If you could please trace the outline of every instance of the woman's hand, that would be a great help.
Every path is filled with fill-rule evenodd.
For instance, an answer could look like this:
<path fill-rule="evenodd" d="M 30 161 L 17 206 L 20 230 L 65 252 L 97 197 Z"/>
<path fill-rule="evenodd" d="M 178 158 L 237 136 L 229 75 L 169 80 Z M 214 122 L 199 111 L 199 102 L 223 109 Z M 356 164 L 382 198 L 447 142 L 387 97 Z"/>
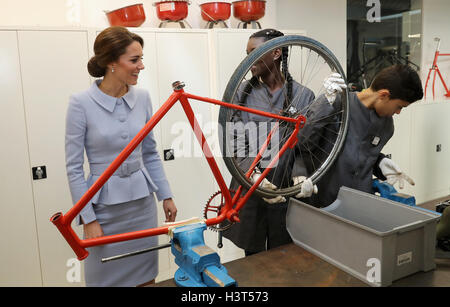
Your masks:
<path fill-rule="evenodd" d="M 177 209 L 172 198 L 168 198 L 163 201 L 163 208 L 166 218 L 165 222 L 174 222 L 176 218 L 177 213 Z"/>
<path fill-rule="evenodd" d="M 84 230 L 85 239 L 90 239 L 94 238 L 101 237 L 104 235 L 103 231 L 99 223 L 96 220 L 90 223 L 82 225 Z"/>

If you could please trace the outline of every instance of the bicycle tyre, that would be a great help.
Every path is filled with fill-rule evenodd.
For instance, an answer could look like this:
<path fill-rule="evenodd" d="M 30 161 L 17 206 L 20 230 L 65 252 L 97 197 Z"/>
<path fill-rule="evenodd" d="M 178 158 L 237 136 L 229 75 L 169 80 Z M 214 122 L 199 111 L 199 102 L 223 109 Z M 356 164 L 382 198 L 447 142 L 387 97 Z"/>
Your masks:
<path fill-rule="evenodd" d="M 293 46 L 309 49 L 321 56 L 329 66 L 331 71 L 338 72 L 345 80 L 345 74 L 339 62 L 331 51 L 321 43 L 313 39 L 304 36 L 294 35 L 288 35 L 269 40 L 259 47 L 251 52 L 240 64 L 236 69 L 230 79 L 227 85 L 222 99 L 224 102 L 233 103 L 235 96 L 245 77 L 248 73 L 253 65 L 263 56 L 274 49 Z M 346 136 L 348 123 L 348 93 L 345 89 L 341 94 L 342 114 L 342 120 L 336 142 L 324 163 L 309 176 L 314 183 L 317 183 L 321 177 L 325 175 L 337 157 L 340 152 Z M 246 177 L 244 173 L 239 167 L 229 149 L 230 147 L 228 143 L 229 138 L 225 129 L 219 129 L 220 133 L 219 138 L 220 146 L 225 164 L 234 179 L 236 179 L 244 188 L 248 189 L 252 186 L 252 182 Z M 255 191 L 256 194 L 263 197 L 290 196 L 295 195 L 301 191 L 300 185 L 294 185 L 287 188 L 272 190 L 262 189 L 258 187 Z M 226 126 L 230 119 L 232 108 L 220 107 L 218 120 L 219 124 L 222 128 Z"/>

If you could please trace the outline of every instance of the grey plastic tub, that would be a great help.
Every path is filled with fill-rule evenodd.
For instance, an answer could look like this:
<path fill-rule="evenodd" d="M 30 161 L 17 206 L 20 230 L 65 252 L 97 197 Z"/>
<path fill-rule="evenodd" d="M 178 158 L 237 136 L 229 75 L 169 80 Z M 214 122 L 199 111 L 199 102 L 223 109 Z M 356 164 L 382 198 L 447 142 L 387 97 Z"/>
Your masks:
<path fill-rule="evenodd" d="M 435 268 L 434 260 L 436 227 L 440 215 L 429 212 L 370 194 L 348 188 L 342 187 L 335 202 L 326 208 L 318 209 L 291 197 L 287 213 L 287 229 L 295 244 L 302 247 L 359 279 L 373 286 L 389 286 L 396 280 L 419 271 L 428 271 Z"/>

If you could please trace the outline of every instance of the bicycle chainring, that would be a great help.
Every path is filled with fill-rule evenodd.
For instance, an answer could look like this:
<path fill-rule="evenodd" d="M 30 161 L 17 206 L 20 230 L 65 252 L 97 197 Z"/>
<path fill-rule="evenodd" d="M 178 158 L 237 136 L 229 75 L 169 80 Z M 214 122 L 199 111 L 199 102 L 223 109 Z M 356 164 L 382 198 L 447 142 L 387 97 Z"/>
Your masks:
<path fill-rule="evenodd" d="M 204 218 L 207 219 L 219 216 L 223 207 L 225 205 L 223 196 L 221 191 L 217 191 L 210 197 L 205 206 L 204 211 Z M 220 224 L 212 225 L 208 226 L 208 228 L 214 231 L 223 231 L 229 228 L 234 224 L 227 220 L 225 220 Z M 215 214 L 215 216 L 208 216 L 208 212 L 209 213 Z M 235 192 L 231 191 L 229 191 L 233 193 Z M 220 196 L 220 198 L 217 197 Z"/>

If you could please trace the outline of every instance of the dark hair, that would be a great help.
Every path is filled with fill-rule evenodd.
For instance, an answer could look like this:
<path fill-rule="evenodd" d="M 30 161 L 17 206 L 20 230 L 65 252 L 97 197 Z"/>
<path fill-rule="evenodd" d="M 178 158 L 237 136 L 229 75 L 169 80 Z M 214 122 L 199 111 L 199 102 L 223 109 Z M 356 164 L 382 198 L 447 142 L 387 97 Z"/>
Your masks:
<path fill-rule="evenodd" d="M 423 98 L 423 90 L 420 78 L 416 71 L 408 65 L 398 64 L 386 68 L 380 71 L 375 77 L 370 87 L 372 90 L 377 91 L 383 89 L 389 90 L 390 94 L 390 99 L 400 99 L 412 103 Z"/>
<path fill-rule="evenodd" d="M 94 56 L 88 61 L 87 67 L 89 74 L 94 77 L 101 77 L 105 75 L 107 66 L 110 63 L 118 60 L 120 56 L 124 54 L 128 46 L 135 41 L 139 42 L 142 47 L 144 46 L 144 41 L 140 36 L 129 31 L 125 27 L 113 26 L 102 31 L 96 38 L 94 45 Z"/>
<path fill-rule="evenodd" d="M 288 47 L 282 47 L 282 55 L 281 59 L 282 67 L 282 73 L 285 79 L 288 83 L 287 88 L 287 97 L 285 101 L 285 108 L 289 103 L 292 98 L 292 83 L 293 79 L 288 70 Z M 282 32 L 274 29 L 266 29 L 258 31 L 252 34 L 249 38 L 263 38 L 265 42 L 272 39 L 283 36 L 285 35 Z M 245 105 L 246 100 L 251 91 L 253 87 L 258 86 L 259 82 L 258 78 L 254 76 L 250 79 L 243 92 L 241 99 L 240 104 Z"/>

